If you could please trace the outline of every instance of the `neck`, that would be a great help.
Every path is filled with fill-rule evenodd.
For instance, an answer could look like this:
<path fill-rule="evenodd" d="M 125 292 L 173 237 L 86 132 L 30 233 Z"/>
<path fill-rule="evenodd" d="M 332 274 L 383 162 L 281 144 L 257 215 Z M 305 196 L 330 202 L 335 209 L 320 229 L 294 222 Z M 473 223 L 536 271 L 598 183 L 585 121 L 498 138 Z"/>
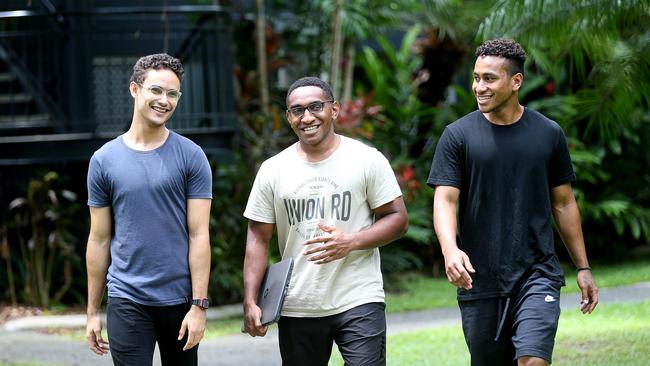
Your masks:
<path fill-rule="evenodd" d="M 501 125 L 508 125 L 516 123 L 522 116 L 524 111 L 524 107 L 520 105 L 517 100 L 516 105 L 508 108 L 501 109 L 497 111 L 493 111 L 488 113 L 483 113 L 486 119 L 490 122 L 494 124 Z"/>
<path fill-rule="evenodd" d="M 307 144 L 300 141 L 297 146 L 297 150 L 300 157 L 307 161 L 312 163 L 319 162 L 326 159 L 334 153 L 340 144 L 341 138 L 338 134 L 332 133 L 331 136 L 317 145 L 316 146 Z"/>
<path fill-rule="evenodd" d="M 123 136 L 125 142 L 128 146 L 137 150 L 152 150 L 161 146 L 166 140 L 169 134 L 169 130 L 164 125 L 152 126 L 145 123 L 139 123 L 134 119 L 128 131 Z"/>

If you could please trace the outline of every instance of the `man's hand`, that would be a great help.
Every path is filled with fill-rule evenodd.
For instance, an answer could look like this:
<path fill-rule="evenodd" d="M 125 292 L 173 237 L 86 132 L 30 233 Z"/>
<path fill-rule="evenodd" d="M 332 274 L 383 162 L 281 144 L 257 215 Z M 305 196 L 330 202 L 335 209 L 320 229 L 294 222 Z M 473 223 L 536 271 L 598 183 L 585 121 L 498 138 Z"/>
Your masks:
<path fill-rule="evenodd" d="M 246 333 L 253 337 L 260 336 L 265 336 L 268 330 L 268 326 L 263 326 L 261 322 L 262 310 L 255 304 L 244 305 L 244 325 Z"/>
<path fill-rule="evenodd" d="M 446 274 L 449 282 L 455 286 L 469 291 L 472 287 L 472 279 L 469 273 L 476 273 L 470 262 L 469 258 L 466 253 L 457 248 L 453 248 L 448 253 L 444 253 Z"/>
<path fill-rule="evenodd" d="M 582 270 L 577 273 L 577 283 L 581 291 L 581 310 L 583 314 L 590 313 L 594 310 L 598 303 L 598 289 L 593 278 L 591 270 Z"/>
<path fill-rule="evenodd" d="M 184 337 L 186 332 L 188 333 L 187 341 L 183 349 L 183 351 L 189 350 L 199 344 L 204 335 L 206 323 L 206 310 L 202 309 L 197 306 L 192 305 L 182 322 L 178 337 L 179 342 Z"/>
<path fill-rule="evenodd" d="M 103 326 L 100 315 L 98 313 L 93 315 L 88 316 L 87 323 L 86 336 L 90 350 L 99 355 L 103 355 L 109 353 L 109 347 L 108 342 L 103 339 L 101 334 Z"/>
<path fill-rule="evenodd" d="M 320 223 L 318 225 L 325 235 L 308 240 L 304 242 L 304 245 L 320 244 L 307 251 L 303 254 L 309 256 L 309 255 L 316 254 L 309 258 L 309 261 L 313 261 L 317 264 L 323 264 L 346 257 L 354 248 L 353 240 L 353 236 L 342 231 L 333 226 L 330 226 Z"/>

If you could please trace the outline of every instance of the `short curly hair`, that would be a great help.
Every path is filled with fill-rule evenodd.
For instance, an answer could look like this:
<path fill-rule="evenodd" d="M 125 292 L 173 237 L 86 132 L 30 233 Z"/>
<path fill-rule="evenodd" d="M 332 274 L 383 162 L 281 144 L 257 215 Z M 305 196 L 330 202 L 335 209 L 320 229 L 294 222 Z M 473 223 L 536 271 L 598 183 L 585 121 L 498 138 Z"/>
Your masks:
<path fill-rule="evenodd" d="M 295 81 L 289 88 L 286 95 L 286 99 L 285 103 L 289 104 L 288 103 L 290 94 L 296 89 L 301 87 L 310 86 L 314 86 L 320 88 L 324 93 L 327 99 L 334 100 L 333 93 L 329 84 L 317 77 L 304 77 Z"/>
<path fill-rule="evenodd" d="M 510 76 L 520 72 L 523 76 L 524 70 L 524 65 L 526 58 L 526 53 L 521 45 L 512 39 L 495 39 L 493 40 L 488 40 L 481 44 L 476 50 L 475 57 L 486 56 L 496 56 L 508 59 L 510 65 L 509 70 Z"/>
<path fill-rule="evenodd" d="M 164 69 L 168 69 L 176 74 L 176 75 L 182 83 L 184 74 L 184 70 L 180 60 L 165 53 L 161 53 L 140 57 L 133 67 L 133 72 L 131 76 L 130 81 L 141 85 L 144 81 L 147 71 L 151 69 L 157 70 Z"/>

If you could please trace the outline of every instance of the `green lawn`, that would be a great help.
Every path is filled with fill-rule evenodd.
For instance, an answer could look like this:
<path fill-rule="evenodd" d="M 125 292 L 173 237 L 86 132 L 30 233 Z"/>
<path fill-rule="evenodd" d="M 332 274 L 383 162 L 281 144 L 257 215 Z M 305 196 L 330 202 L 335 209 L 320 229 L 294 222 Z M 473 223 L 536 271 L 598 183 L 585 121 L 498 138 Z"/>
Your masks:
<path fill-rule="evenodd" d="M 397 312 L 419 310 L 440 307 L 453 307 L 457 305 L 455 288 L 449 284 L 446 278 L 433 278 L 415 274 L 406 274 L 388 281 L 386 301 L 388 312 Z M 613 287 L 632 284 L 646 281 L 650 281 L 650 258 L 645 258 L 641 260 L 628 262 L 623 264 L 593 265 L 593 272 L 596 282 L 599 288 Z M 565 266 L 566 286 L 562 288 L 562 293 L 578 292 L 574 267 Z"/>
<path fill-rule="evenodd" d="M 650 365 L 650 355 L 648 349 L 650 342 L 650 301 L 631 304 L 601 304 L 591 315 L 583 315 L 577 310 L 564 311 L 561 316 L 554 354 L 553 366 L 633 366 Z M 469 365 L 469 357 L 460 325 L 455 325 L 388 336 L 387 343 L 387 364 L 393 366 L 440 365 Z M 335 351 L 330 362 L 331 366 L 343 365 L 339 353 Z"/>

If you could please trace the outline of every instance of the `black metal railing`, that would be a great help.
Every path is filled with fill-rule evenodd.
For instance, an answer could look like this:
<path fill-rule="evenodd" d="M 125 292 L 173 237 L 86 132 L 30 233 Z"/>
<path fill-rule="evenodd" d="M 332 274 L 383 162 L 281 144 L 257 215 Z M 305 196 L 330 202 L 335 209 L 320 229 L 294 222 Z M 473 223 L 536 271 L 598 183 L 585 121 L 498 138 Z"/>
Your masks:
<path fill-rule="evenodd" d="M 177 130 L 192 133 L 209 133 L 234 130 L 236 123 L 233 95 L 229 11 L 219 6 L 174 5 L 174 0 L 166 6 L 130 6 L 128 1 L 114 1 L 110 7 L 88 7 L 85 2 L 79 2 L 79 8 L 63 9 L 54 1 L 30 1 L 31 8 L 0 8 L 0 137 L 35 134 L 91 133 L 95 136 L 113 136 L 125 131 L 131 119 L 133 102 L 127 89 L 133 63 L 142 55 L 158 52 L 166 52 L 182 59 L 186 72 L 186 77 L 182 84 L 183 98 L 169 126 Z M 17 4 L 24 6 L 25 1 L 12 1 Z M 69 1 L 63 5 L 77 4 Z"/>

